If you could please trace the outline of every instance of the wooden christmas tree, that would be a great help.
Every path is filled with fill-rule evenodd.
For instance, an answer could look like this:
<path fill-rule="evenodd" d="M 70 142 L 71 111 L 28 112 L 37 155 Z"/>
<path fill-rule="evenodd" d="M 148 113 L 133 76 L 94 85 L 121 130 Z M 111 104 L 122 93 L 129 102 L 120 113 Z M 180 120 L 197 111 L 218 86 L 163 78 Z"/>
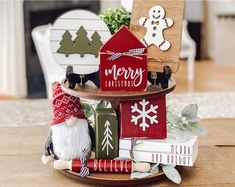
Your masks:
<path fill-rule="evenodd" d="M 118 121 L 115 110 L 110 108 L 105 108 L 103 109 L 96 109 L 95 112 L 95 122 L 96 142 L 96 147 L 95 151 L 96 151 L 95 155 L 96 159 L 112 159 L 118 157 Z"/>
<path fill-rule="evenodd" d="M 79 55 L 82 57 L 84 57 L 84 54 L 88 54 L 90 50 L 90 41 L 88 37 L 87 38 L 87 33 L 83 26 L 81 26 L 77 32 L 77 36 L 74 41 L 75 43 L 74 45 L 75 49 L 75 53 L 81 54 Z"/>
<path fill-rule="evenodd" d="M 62 37 L 62 41 L 61 39 L 60 44 L 61 45 L 59 49 L 56 51 L 59 53 L 65 54 L 66 57 L 70 56 L 69 55 L 74 53 L 74 42 L 72 40 L 72 36 L 68 30 L 66 30 Z"/>
<path fill-rule="evenodd" d="M 90 53 L 95 55 L 96 59 L 98 57 L 99 51 L 101 47 L 103 44 L 101 40 L 101 38 L 97 31 L 95 31 L 93 35 L 91 37 L 92 40 L 90 44 Z"/>

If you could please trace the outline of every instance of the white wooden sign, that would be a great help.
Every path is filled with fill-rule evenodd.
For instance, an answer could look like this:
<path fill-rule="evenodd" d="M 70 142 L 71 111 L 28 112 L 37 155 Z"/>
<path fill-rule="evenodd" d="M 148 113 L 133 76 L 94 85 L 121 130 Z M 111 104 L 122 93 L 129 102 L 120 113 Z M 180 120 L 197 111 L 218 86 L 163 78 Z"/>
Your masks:
<path fill-rule="evenodd" d="M 99 53 L 99 49 L 111 36 L 109 29 L 106 25 L 98 16 L 91 12 L 84 10 L 72 10 L 60 16 L 55 22 L 51 30 L 50 39 L 50 43 L 52 54 L 59 65 L 65 68 L 69 65 L 73 66 L 74 73 L 81 74 L 88 74 L 93 73 L 99 70 L 99 65 L 100 59 L 98 53 Z"/>

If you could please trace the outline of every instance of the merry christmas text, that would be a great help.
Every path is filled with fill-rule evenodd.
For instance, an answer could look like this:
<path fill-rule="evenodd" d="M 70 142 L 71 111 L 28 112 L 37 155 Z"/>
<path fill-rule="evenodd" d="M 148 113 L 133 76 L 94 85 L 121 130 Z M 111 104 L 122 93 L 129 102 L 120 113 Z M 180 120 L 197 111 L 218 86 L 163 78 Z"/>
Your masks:
<path fill-rule="evenodd" d="M 143 73 L 146 71 L 141 68 L 134 69 L 130 67 L 127 68 L 123 67 L 117 68 L 116 64 L 115 66 L 114 64 L 110 69 L 106 69 L 105 72 L 105 76 L 107 76 L 107 77 L 111 75 L 112 77 L 112 81 L 108 81 L 108 79 L 105 83 L 106 86 L 107 84 L 107 87 L 113 87 L 111 86 L 117 87 L 128 86 L 137 87 L 142 83 L 143 79 Z"/>

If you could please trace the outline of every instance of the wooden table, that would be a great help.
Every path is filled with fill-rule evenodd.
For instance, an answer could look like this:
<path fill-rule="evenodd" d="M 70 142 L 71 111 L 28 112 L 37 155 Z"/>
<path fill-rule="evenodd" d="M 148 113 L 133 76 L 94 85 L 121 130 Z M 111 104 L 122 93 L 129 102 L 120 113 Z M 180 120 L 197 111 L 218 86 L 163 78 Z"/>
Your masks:
<path fill-rule="evenodd" d="M 39 187 L 66 186 L 72 187 L 83 186 L 90 186 L 88 185 L 71 179 L 54 170 L 51 165 L 43 165 L 40 160 L 41 158 L 42 150 L 48 127 L 46 126 L 28 126 L 26 127 L 4 127 L 0 128 L 0 161 L 1 165 L 0 176 L 0 186 L 8 187 L 30 187 L 35 186 Z M 181 186 L 216 186 L 220 187 L 235 186 L 235 119 L 216 119 L 214 120 L 203 120 L 204 123 L 208 130 L 208 134 L 199 140 L 199 153 L 198 158 L 194 167 L 184 167 L 181 172 L 183 181 L 182 181 Z M 151 186 L 176 186 L 172 182 L 165 180 L 159 183 L 149 185 Z"/>

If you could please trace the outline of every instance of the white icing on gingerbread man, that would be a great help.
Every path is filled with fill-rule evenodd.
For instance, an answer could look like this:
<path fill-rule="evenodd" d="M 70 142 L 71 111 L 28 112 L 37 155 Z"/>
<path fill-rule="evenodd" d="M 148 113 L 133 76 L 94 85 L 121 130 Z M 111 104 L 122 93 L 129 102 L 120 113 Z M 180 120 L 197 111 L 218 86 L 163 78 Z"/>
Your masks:
<path fill-rule="evenodd" d="M 173 20 L 170 18 L 164 18 L 165 16 L 165 10 L 160 6 L 155 6 L 151 8 L 149 12 L 149 19 L 143 17 L 139 19 L 139 24 L 147 28 L 147 32 L 142 41 L 147 47 L 154 44 L 162 50 L 165 51 L 169 49 L 171 45 L 170 42 L 165 40 L 163 34 L 163 30 L 168 28 L 172 26 L 173 24 Z"/>

